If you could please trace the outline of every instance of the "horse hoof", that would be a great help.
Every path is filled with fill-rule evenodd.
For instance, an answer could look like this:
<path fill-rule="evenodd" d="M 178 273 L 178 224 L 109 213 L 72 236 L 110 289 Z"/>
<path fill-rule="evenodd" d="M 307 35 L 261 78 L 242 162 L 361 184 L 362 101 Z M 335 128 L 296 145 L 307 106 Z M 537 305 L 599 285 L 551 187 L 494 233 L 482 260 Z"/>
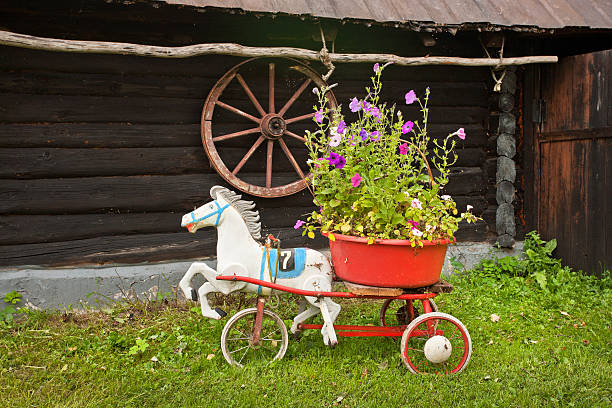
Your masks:
<path fill-rule="evenodd" d="M 193 288 L 191 288 L 191 300 L 196 301 L 198 300 L 198 296 L 197 291 Z"/>
<path fill-rule="evenodd" d="M 219 308 L 216 308 L 214 309 L 215 311 L 220 317 L 221 318 L 225 317 L 227 314 L 226 312 Z"/>
<path fill-rule="evenodd" d="M 334 349 L 337 345 L 337 341 L 330 341 L 328 345 L 330 349 Z"/>

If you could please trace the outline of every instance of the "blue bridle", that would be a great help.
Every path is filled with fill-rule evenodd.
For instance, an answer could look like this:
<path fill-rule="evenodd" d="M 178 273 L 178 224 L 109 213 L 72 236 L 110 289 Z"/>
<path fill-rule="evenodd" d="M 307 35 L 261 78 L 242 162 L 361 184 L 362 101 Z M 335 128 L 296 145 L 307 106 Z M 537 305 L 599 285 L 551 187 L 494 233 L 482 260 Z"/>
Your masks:
<path fill-rule="evenodd" d="M 190 214 L 192 219 L 192 223 L 196 223 L 208 218 L 216 214 L 217 214 L 217 218 L 215 222 L 215 226 L 218 226 L 219 221 L 223 211 L 231 205 L 227 204 L 222 207 L 219 204 L 216 200 L 212 202 L 217 206 L 217 210 L 209 214 L 197 219 L 196 220 L 194 212 L 193 210 Z"/>

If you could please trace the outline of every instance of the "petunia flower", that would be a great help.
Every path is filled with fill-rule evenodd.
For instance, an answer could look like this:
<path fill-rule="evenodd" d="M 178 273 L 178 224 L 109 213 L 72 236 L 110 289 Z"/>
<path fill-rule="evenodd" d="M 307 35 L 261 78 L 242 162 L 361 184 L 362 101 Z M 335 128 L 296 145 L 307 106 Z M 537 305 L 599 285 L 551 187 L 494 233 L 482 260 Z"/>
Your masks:
<path fill-rule="evenodd" d="M 346 127 L 346 124 L 344 120 L 343 120 L 339 122 L 336 132 L 341 135 L 342 134 L 343 134 Z"/>
<path fill-rule="evenodd" d="M 363 101 L 362 104 L 363 108 L 365 112 L 369 112 L 372 106 L 369 102 L 365 101 Z"/>
<path fill-rule="evenodd" d="M 380 116 L 380 110 L 379 108 L 374 106 L 374 107 L 371 108 L 370 112 L 374 117 L 379 118 Z"/>
<path fill-rule="evenodd" d="M 349 105 L 350 110 L 354 113 L 359 111 L 361 108 L 361 106 L 357 98 L 355 97 L 354 97 Z"/>
<path fill-rule="evenodd" d="M 302 227 L 305 223 L 305 222 L 301 220 L 297 220 L 295 226 L 294 224 L 294 229 L 296 229 L 296 230 Z"/>
<path fill-rule="evenodd" d="M 425 229 L 427 233 L 430 233 L 435 231 L 436 227 L 435 225 L 431 226 L 433 225 L 426 224 L 426 228 Z"/>
<path fill-rule="evenodd" d="M 400 154 L 405 155 L 408 153 L 409 149 L 409 147 L 407 143 L 404 143 L 399 146 Z"/>
<path fill-rule="evenodd" d="M 355 175 L 351 178 L 351 182 L 353 187 L 358 187 L 360 183 L 363 179 L 359 174 L 360 173 L 355 173 Z"/>
<path fill-rule="evenodd" d="M 346 164 L 346 160 L 344 156 L 340 155 L 339 155 L 337 163 L 336 162 L 335 167 L 338 169 L 343 169 Z"/>
<path fill-rule="evenodd" d="M 315 120 L 317 123 L 321 123 L 323 120 L 323 110 L 321 109 L 315 112 Z"/>
<path fill-rule="evenodd" d="M 374 64 L 373 69 L 374 73 L 378 73 L 379 67 L 379 63 L 375 63 L 375 66 Z"/>
<path fill-rule="evenodd" d="M 330 152 L 329 156 L 326 158 L 328 161 L 330 165 L 335 166 L 338 164 L 338 161 L 341 156 L 339 154 L 332 152 Z"/>
<path fill-rule="evenodd" d="M 405 134 L 411 132 L 413 128 L 414 124 L 412 121 L 406 121 L 402 127 L 402 134 Z"/>
<path fill-rule="evenodd" d="M 471 205 L 467 205 L 467 211 L 471 211 L 469 210 L 473 209 L 473 206 Z"/>
<path fill-rule="evenodd" d="M 466 136 L 466 134 L 464 128 L 459 128 L 455 133 L 461 140 L 465 140 Z"/>
<path fill-rule="evenodd" d="M 340 134 L 336 133 L 332 133 L 332 136 L 330 137 L 329 146 L 333 147 L 337 147 L 341 142 L 342 139 Z"/>
<path fill-rule="evenodd" d="M 415 90 L 410 90 L 409 92 L 405 94 L 405 101 L 407 105 L 409 105 L 413 103 L 418 99 L 414 91 Z"/>
<path fill-rule="evenodd" d="M 360 135 L 362 141 L 365 141 L 368 137 L 368 132 L 364 129 L 362 128 L 359 134 L 359 137 Z"/>
<path fill-rule="evenodd" d="M 370 140 L 372 141 L 376 141 L 380 140 L 380 135 L 378 131 L 373 131 L 370 135 Z"/>
<path fill-rule="evenodd" d="M 411 229 L 413 235 L 417 237 L 421 237 L 423 234 L 423 232 L 422 232 L 416 228 L 414 227 L 413 226 L 412 231 Z"/>
<path fill-rule="evenodd" d="M 319 93 L 319 89 L 316 87 L 315 86 L 312 90 L 312 93 L 316 95 L 320 94 Z"/>
<path fill-rule="evenodd" d="M 422 209 L 422 204 L 418 198 L 414 198 L 411 203 L 411 207 L 420 209 L 421 211 Z"/>
<path fill-rule="evenodd" d="M 444 200 L 450 200 L 451 198 L 451 196 L 449 195 L 443 195 L 440 197 Z"/>
<path fill-rule="evenodd" d="M 409 220 L 407 221 L 407 225 L 409 224 L 413 226 L 411 227 L 415 227 L 419 225 L 419 223 L 415 221 Z"/>

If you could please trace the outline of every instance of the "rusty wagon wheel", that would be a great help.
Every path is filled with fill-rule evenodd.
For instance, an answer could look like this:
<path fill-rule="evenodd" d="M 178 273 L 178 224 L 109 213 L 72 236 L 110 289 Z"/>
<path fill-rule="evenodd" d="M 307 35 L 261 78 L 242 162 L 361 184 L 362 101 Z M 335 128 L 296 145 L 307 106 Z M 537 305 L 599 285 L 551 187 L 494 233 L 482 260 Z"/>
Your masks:
<path fill-rule="evenodd" d="M 229 184 L 245 193 L 262 197 L 278 197 L 290 195 L 300 191 L 306 187 L 307 168 L 306 164 L 307 154 L 304 135 L 306 129 L 316 130 L 316 126 L 312 121 L 314 114 L 313 107 L 317 102 L 317 97 L 310 89 L 327 85 L 313 69 L 298 61 L 285 58 L 253 58 L 236 65 L 219 79 L 207 97 L 202 113 L 201 134 L 205 151 L 215 169 Z M 327 92 L 328 108 L 335 108 L 337 104 L 333 93 Z M 261 174 L 265 168 L 265 177 Z"/>

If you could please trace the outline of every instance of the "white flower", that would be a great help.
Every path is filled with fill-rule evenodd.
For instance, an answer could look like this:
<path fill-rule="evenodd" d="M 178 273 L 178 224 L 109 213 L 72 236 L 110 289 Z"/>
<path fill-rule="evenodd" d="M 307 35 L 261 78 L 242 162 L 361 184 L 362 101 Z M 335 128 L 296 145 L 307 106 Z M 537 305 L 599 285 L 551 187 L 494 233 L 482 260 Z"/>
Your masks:
<path fill-rule="evenodd" d="M 427 224 L 426 223 L 426 227 L 425 229 L 427 233 L 431 233 L 431 232 L 435 231 L 436 227 L 434 224 L 434 226 Z"/>
<path fill-rule="evenodd" d="M 418 198 L 414 198 L 411 203 L 411 207 L 420 209 L 421 211 L 422 209 L 422 205 Z"/>
<path fill-rule="evenodd" d="M 451 196 L 449 195 L 443 195 L 440 197 L 444 200 L 450 200 L 451 198 Z"/>
<path fill-rule="evenodd" d="M 316 95 L 320 94 L 319 93 L 319 89 L 316 87 L 315 86 L 312 90 L 312 93 Z"/>
<path fill-rule="evenodd" d="M 467 205 L 467 211 L 471 211 L 469 210 L 473 209 L 473 206 L 471 205 Z"/>
<path fill-rule="evenodd" d="M 417 237 L 421 237 L 423 234 L 423 232 L 422 232 L 416 228 L 414 226 L 412 229 L 412 234 Z"/>

